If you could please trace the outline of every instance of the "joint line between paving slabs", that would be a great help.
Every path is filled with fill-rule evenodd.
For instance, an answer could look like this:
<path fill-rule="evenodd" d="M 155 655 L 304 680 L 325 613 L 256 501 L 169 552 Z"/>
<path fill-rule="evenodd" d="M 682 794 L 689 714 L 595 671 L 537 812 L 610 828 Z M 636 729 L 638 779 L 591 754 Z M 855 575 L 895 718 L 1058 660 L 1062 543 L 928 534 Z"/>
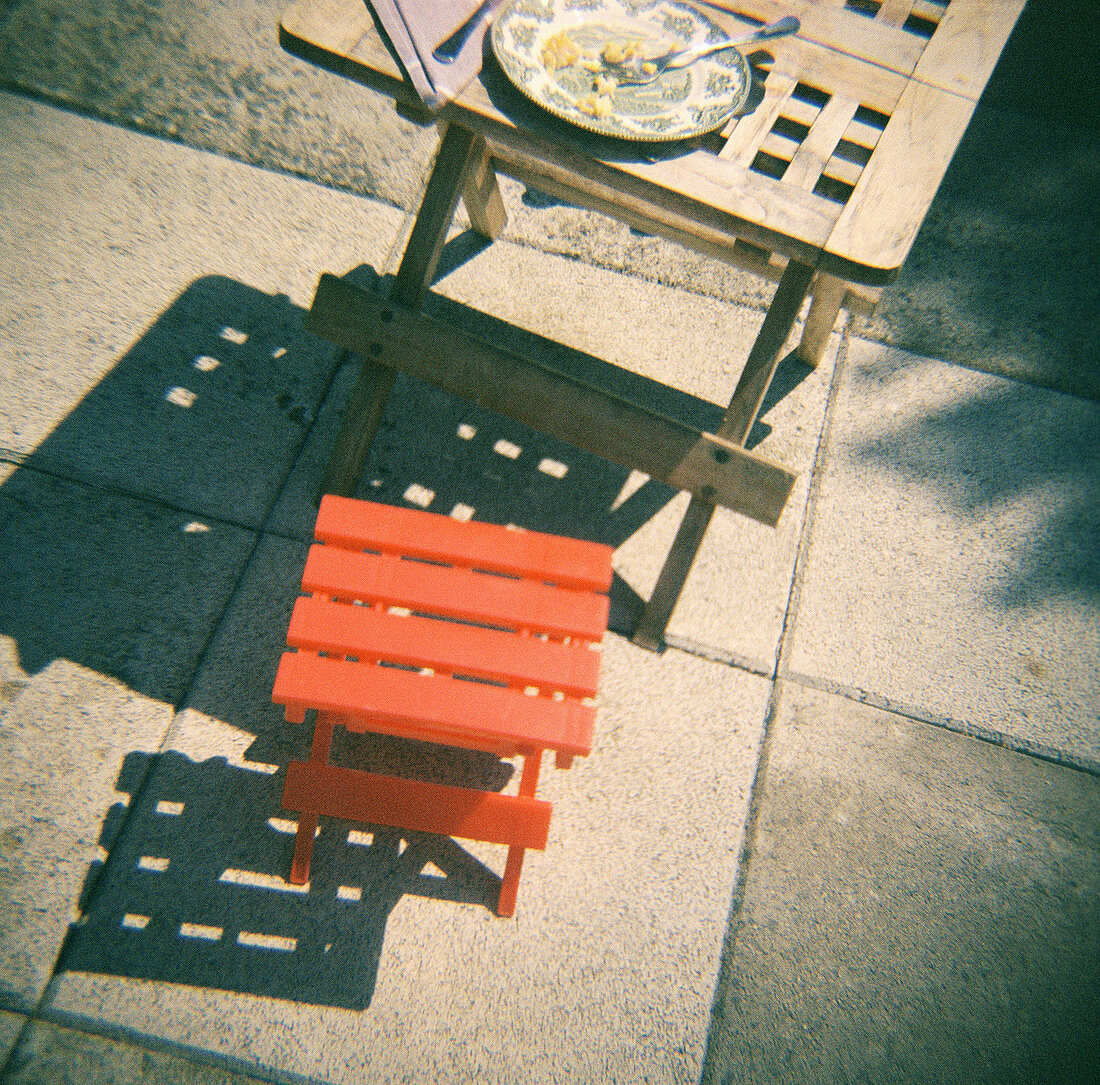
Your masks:
<path fill-rule="evenodd" d="M 1100 777 L 1100 761 L 1066 752 L 1059 749 L 950 717 L 932 713 L 860 688 L 818 677 L 791 671 L 784 674 L 784 679 L 805 687 L 841 697 L 924 724 L 940 728 L 1053 764 Z"/>
<path fill-rule="evenodd" d="M 41 1013 L 35 1015 L 34 1019 L 78 1032 L 84 1035 L 96 1037 L 177 1059 L 198 1066 L 213 1068 L 243 1077 L 246 1081 L 269 1082 L 273 1085 L 329 1085 L 329 1079 L 262 1064 L 225 1053 L 181 1043 L 121 1025 L 71 1012 L 47 1008 Z M 11 1057 L 0 1073 L 1 1081 L 13 1063 Z"/>
<path fill-rule="evenodd" d="M 735 954 L 748 877 L 762 801 L 760 793 L 773 739 L 772 723 L 778 706 L 778 683 L 773 679 L 765 713 L 762 734 L 756 766 L 750 788 L 750 799 L 740 841 L 739 855 L 719 964 L 717 981 L 711 1006 L 702 1067 L 699 1080 L 701 1085 L 718 1085 L 716 1075 L 719 1069 L 712 1043 L 725 1012 L 723 993 L 727 986 L 722 980 L 726 975 Z"/>
<path fill-rule="evenodd" d="M 75 472 L 58 470 L 49 466 L 30 462 L 35 453 L 31 451 L 19 460 L 11 459 L 0 452 L 0 461 L 44 477 L 103 494 L 112 495 L 160 509 L 247 532 L 258 533 L 261 529 L 230 519 L 213 516 L 196 508 L 173 503 L 155 495 L 140 493 L 101 479 L 86 478 Z"/>
<path fill-rule="evenodd" d="M 818 503 L 818 481 L 823 472 L 833 430 L 839 388 L 848 366 L 848 336 L 842 337 L 834 369 L 824 421 L 813 468 L 805 517 L 773 679 L 788 681 L 874 707 L 920 723 L 938 727 L 1004 748 L 1024 755 L 1100 777 L 1100 761 L 1020 738 L 964 721 L 930 712 L 851 685 L 789 670 L 787 665 L 789 646 L 797 622 L 805 566 L 807 562 Z"/>
<path fill-rule="evenodd" d="M 814 526 L 816 522 L 819 497 L 819 482 L 824 473 L 826 456 L 829 450 L 841 384 L 848 368 L 848 340 L 847 329 L 850 318 L 842 330 L 827 396 L 825 413 L 811 470 L 805 514 L 788 597 L 772 678 L 776 682 L 787 676 L 787 661 L 789 649 L 797 623 L 804 573 L 808 560 Z"/>
<path fill-rule="evenodd" d="M 669 635 L 664 638 L 664 647 L 674 649 L 707 661 L 734 668 L 755 676 L 772 680 L 775 676 L 775 667 L 765 662 L 724 649 L 675 635 Z"/>
<path fill-rule="evenodd" d="M 712 1043 L 717 1024 L 724 1014 L 721 977 L 725 975 L 735 952 L 761 805 L 761 785 L 767 770 L 774 735 L 773 722 L 778 709 L 788 639 L 793 629 L 800 593 L 802 571 L 806 561 L 817 508 L 817 483 L 822 473 L 835 411 L 836 396 L 847 361 L 847 323 L 841 328 L 836 360 L 827 394 L 826 409 L 811 469 L 806 506 L 775 662 L 771 668 L 759 671 L 754 668 L 749 672 L 770 679 L 771 683 L 756 766 L 751 785 L 748 810 L 743 829 L 738 861 L 718 973 L 719 979 L 712 1003 L 700 1085 L 716 1085 L 717 1063 Z M 730 660 L 729 665 L 743 665 Z"/>

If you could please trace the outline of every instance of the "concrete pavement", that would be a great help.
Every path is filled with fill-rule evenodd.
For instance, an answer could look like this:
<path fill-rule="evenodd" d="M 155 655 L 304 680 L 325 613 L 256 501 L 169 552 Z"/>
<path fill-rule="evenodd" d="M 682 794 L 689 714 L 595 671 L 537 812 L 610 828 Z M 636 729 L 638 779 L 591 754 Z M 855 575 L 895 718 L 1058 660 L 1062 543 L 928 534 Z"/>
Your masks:
<path fill-rule="evenodd" d="M 799 471 L 799 485 L 775 531 L 720 512 L 658 657 L 609 634 L 594 755 L 543 783 L 556 808 L 547 852 L 529 855 L 514 921 L 490 914 L 495 851 L 326 825 L 309 894 L 286 886 L 290 828 L 278 805 L 283 766 L 309 743 L 268 701 L 311 523 L 311 498 L 354 374 L 298 324 L 320 271 L 391 270 L 430 154 L 431 135 L 391 118 L 381 101 L 281 57 L 268 38 L 278 8 L 166 4 L 81 10 L 45 2 L 8 4 L 0 21 L 3 79 L 86 111 L 79 114 L 21 94 L 0 94 L 0 428 L 0 1051 L 4 1082 L 447 1081 L 553 1082 L 1088 1081 L 1098 1068 L 1088 1039 L 1100 1024 L 1100 463 L 1100 411 L 1094 394 L 1093 233 L 1047 228 L 1045 249 L 997 279 L 1001 308 L 964 305 L 963 273 L 1020 236 L 950 188 L 932 219 L 951 223 L 952 253 L 922 236 L 917 279 L 886 296 L 880 321 L 839 330 L 817 372 L 787 362 L 753 439 L 760 451 Z M 727 394 L 762 317 L 760 283 L 510 187 L 511 235 L 484 251 L 458 232 L 446 252 L 436 306 L 467 306 L 718 400 Z M 401 380 L 362 482 L 362 495 L 611 541 L 622 583 L 647 593 L 684 504 L 680 495 L 410 381 Z M 1066 125 L 1033 169 L 1077 184 L 1030 223 L 1086 221 L 1091 152 Z M 1000 99 L 983 108 L 982 146 L 1034 118 Z M 936 350 L 902 350 L 919 321 Z M 355 764 L 380 752 L 349 741 L 339 754 Z"/>

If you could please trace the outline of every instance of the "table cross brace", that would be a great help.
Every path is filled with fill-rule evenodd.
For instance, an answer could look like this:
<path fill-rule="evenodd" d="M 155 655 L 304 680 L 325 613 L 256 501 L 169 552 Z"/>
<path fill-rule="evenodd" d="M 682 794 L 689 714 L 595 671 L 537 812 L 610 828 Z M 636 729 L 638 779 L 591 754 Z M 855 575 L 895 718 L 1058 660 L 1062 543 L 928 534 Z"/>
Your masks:
<path fill-rule="evenodd" d="M 386 366 L 432 383 L 466 399 L 529 424 L 543 432 L 626 467 L 635 468 L 678 489 L 686 490 L 709 502 L 721 504 L 774 527 L 796 480 L 793 474 L 720 435 L 708 433 L 541 362 L 466 336 L 442 323 L 334 276 L 323 274 L 305 326 L 313 332 Z M 617 368 L 576 353 L 584 371 Z"/>

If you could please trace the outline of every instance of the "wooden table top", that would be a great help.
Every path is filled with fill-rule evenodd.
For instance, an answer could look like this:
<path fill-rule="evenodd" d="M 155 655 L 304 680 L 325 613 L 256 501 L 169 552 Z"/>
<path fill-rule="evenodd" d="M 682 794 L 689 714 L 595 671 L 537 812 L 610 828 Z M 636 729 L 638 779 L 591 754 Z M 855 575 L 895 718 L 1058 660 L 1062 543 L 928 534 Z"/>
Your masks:
<path fill-rule="evenodd" d="M 755 66 L 755 92 L 748 111 L 716 132 L 683 143 L 641 146 L 593 136 L 545 113 L 512 88 L 494 62 L 437 116 L 482 135 L 502 172 L 721 257 L 739 248 L 791 258 L 850 281 L 878 287 L 897 276 L 1025 0 L 818 0 L 740 0 L 739 9 L 752 20 L 768 21 L 793 12 L 802 22 L 798 36 L 767 43 L 769 60 Z M 281 20 L 281 42 L 291 53 L 379 90 L 410 108 L 421 104 L 363 0 L 297 0 Z M 737 31 L 746 24 L 708 8 L 707 15 Z"/>

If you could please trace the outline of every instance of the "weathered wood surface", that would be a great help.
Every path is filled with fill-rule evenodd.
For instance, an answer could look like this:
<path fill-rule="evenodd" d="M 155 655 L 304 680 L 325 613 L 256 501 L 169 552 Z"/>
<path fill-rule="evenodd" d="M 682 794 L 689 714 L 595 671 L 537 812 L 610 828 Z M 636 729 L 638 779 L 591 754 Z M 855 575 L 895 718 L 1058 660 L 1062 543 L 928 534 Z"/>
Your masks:
<path fill-rule="evenodd" d="M 466 334 L 331 275 L 323 275 L 305 326 L 311 331 L 386 366 L 426 380 L 468 400 L 524 422 L 558 438 L 628 468 L 632 468 L 773 526 L 777 523 L 796 478 L 790 471 L 740 447 L 721 433 L 714 435 L 607 389 L 597 375 L 607 364 L 572 351 L 578 361 L 575 370 L 592 372 L 592 383 L 531 356 L 523 357 Z M 561 353 L 561 346 L 545 342 L 545 354 Z"/>
<path fill-rule="evenodd" d="M 759 83 L 753 109 L 716 132 L 657 153 L 627 153 L 544 114 L 515 91 L 492 65 L 438 115 L 449 127 L 441 147 L 439 195 L 429 187 L 417 226 L 425 236 L 409 246 L 394 296 L 414 309 L 430 279 L 440 239 L 459 195 L 465 198 L 475 228 L 493 238 L 504 225 L 494 171 L 781 282 L 768 316 L 717 434 L 692 431 L 595 387 L 442 329 L 408 311 L 386 324 L 375 301 L 352 306 L 347 284 L 323 280 L 310 319 L 315 330 L 348 348 L 367 352 L 364 381 L 380 388 L 385 373 L 399 367 L 622 464 L 640 469 L 693 493 L 689 509 L 635 637 L 639 642 L 657 646 L 717 503 L 775 524 L 794 479 L 741 448 L 811 281 L 817 284 L 800 353 L 815 365 L 842 303 L 870 309 L 880 288 L 897 276 L 1025 0 L 787 0 L 737 0 L 739 15 L 712 13 L 731 32 L 793 12 L 802 20 L 799 35 L 769 43 L 754 76 Z M 281 40 L 290 52 L 391 95 L 402 109 L 420 106 L 363 0 L 298 0 L 282 21 Z M 363 446 L 362 436 L 347 435 L 343 442 Z"/>
<path fill-rule="evenodd" d="M 1022 7 L 1024 0 L 894 0 L 859 11 L 846 8 L 840 0 L 747 0 L 736 5 L 751 20 L 769 20 L 792 10 L 803 23 L 798 37 L 768 43 L 762 102 L 723 131 L 650 158 L 610 153 L 607 146 L 540 113 L 489 68 L 439 115 L 483 136 L 496 170 L 732 263 L 739 263 L 738 238 L 777 254 L 780 268 L 789 257 L 850 281 L 878 287 L 893 279 L 908 253 L 980 93 Z M 417 100 L 362 0 L 299 0 L 282 19 L 282 41 L 289 50 L 411 104 Z M 477 226 L 490 236 L 500 225 L 500 212 L 492 212 Z M 747 20 L 708 12 L 732 29 Z M 899 153 L 928 142 L 930 154 Z"/>

